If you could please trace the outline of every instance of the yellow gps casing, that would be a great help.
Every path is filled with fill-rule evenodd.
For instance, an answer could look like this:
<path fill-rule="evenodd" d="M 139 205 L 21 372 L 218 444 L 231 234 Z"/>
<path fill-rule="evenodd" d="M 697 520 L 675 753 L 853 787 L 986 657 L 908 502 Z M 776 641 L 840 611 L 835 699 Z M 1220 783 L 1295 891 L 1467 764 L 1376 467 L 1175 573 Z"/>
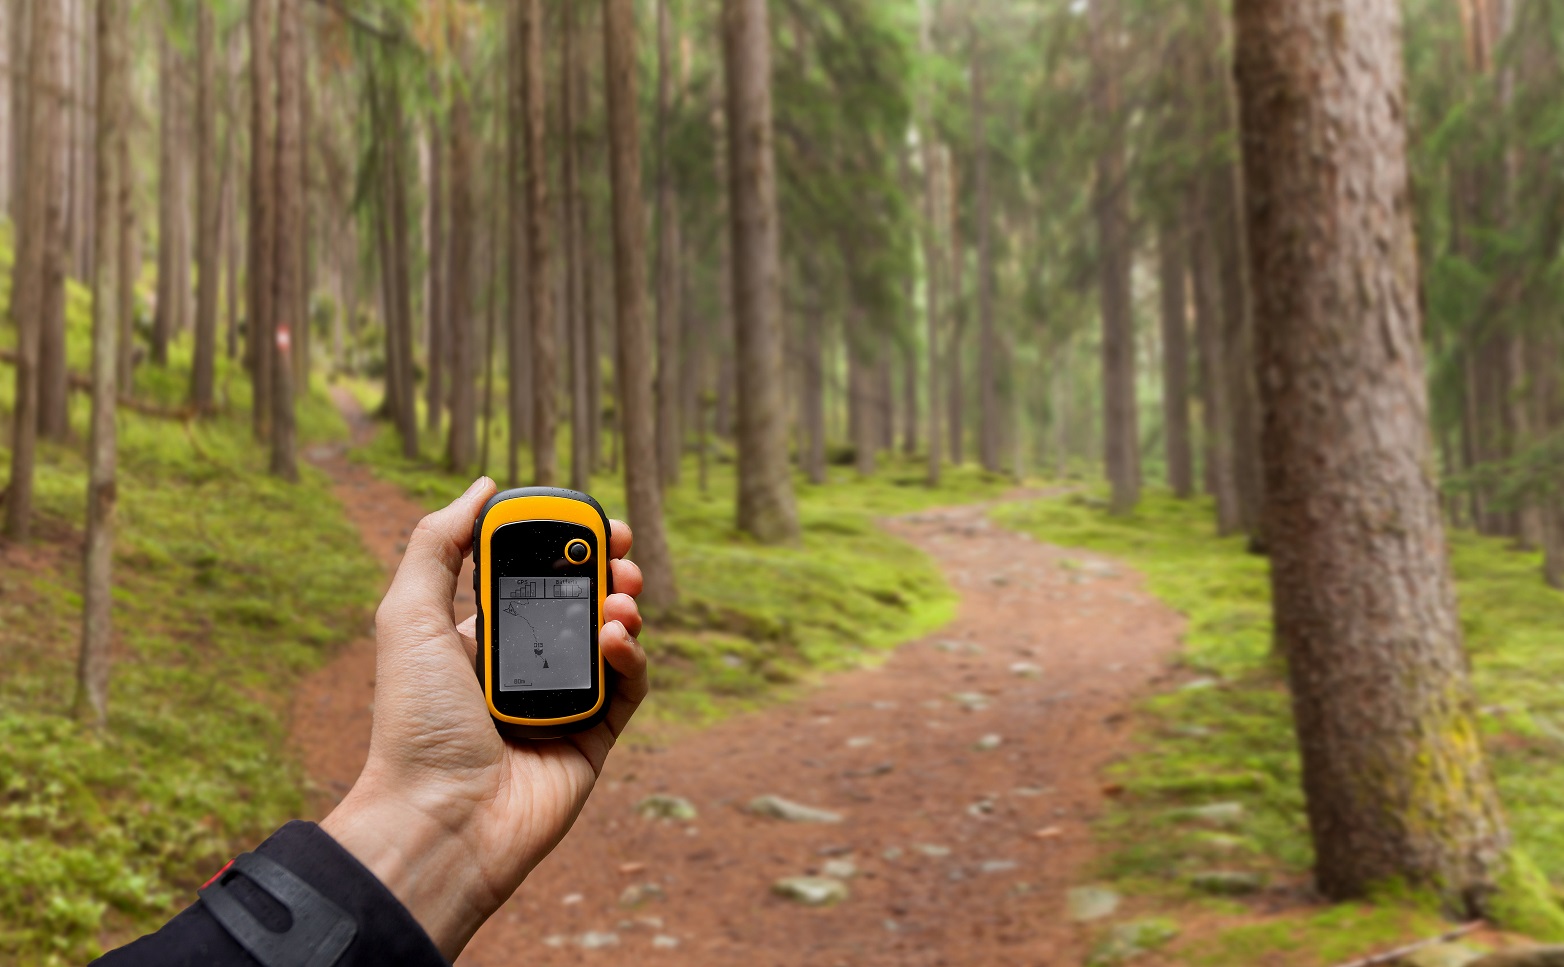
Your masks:
<path fill-rule="evenodd" d="M 612 671 L 602 659 L 599 643 L 605 600 L 611 589 L 609 520 L 600 505 L 587 494 L 560 488 L 530 487 L 502 491 L 486 503 L 475 523 L 473 538 L 473 582 L 478 609 L 476 632 L 478 647 L 475 664 L 488 710 L 498 730 L 507 737 L 535 739 L 552 738 L 590 729 L 606 716 Z M 591 578 L 590 689 L 503 691 L 496 687 L 498 672 L 496 602 L 499 571 L 496 565 L 532 573 Z M 530 572 L 526 568 L 549 568 Z"/>

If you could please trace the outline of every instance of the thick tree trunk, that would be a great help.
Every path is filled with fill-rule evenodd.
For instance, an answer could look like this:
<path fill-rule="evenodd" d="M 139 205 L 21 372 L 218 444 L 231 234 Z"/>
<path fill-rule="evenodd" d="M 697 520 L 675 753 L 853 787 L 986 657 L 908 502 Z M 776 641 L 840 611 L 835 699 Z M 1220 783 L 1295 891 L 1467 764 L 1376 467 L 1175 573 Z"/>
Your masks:
<path fill-rule="evenodd" d="M 27 111 L 29 100 L 29 75 L 32 0 L 5 0 L 10 74 L 8 112 L 11 131 L 8 145 L 7 210 L 14 224 L 20 222 L 25 213 L 25 172 L 28 153 L 29 116 Z"/>
<path fill-rule="evenodd" d="M 276 320 L 276 341 L 272 380 L 271 473 L 286 480 L 297 480 L 294 404 L 293 334 L 301 330 L 308 322 L 294 317 L 300 304 L 303 262 L 298 249 L 304 242 L 301 185 L 302 68 L 299 0 L 279 0 L 276 54 L 277 117 L 274 183 L 276 187 L 275 283 L 273 304 Z"/>
<path fill-rule="evenodd" d="M 270 437 L 274 328 L 273 301 L 275 246 L 274 173 L 272 67 L 272 0 L 250 0 L 249 25 L 251 52 L 251 101 L 248 320 L 247 354 L 252 380 L 252 427 L 258 439 L 264 440 Z M 159 280 L 163 277 L 160 245 Z"/>
<path fill-rule="evenodd" d="M 442 427 L 446 395 L 444 378 L 449 351 L 445 341 L 448 327 L 450 294 L 447 285 L 448 273 L 457 268 L 447 248 L 452 239 L 446 228 L 445 202 L 447 191 L 444 163 L 447 147 L 438 120 L 433 120 L 428 135 L 429 165 L 428 169 L 427 262 L 427 281 L 425 321 L 427 339 L 426 428 L 437 435 Z M 435 97 L 441 97 L 440 87 L 436 85 Z"/>
<path fill-rule="evenodd" d="M 977 239 L 977 304 L 979 328 L 979 457 L 984 470 L 997 473 L 1000 468 L 1000 441 L 1002 420 L 998 392 L 998 376 L 999 354 L 993 314 L 993 270 L 991 254 L 991 214 L 986 127 L 985 76 L 979 39 L 974 28 L 972 43 L 971 75 L 976 227 Z"/>
<path fill-rule="evenodd" d="M 195 322 L 195 345 L 191 379 L 190 402 L 197 411 L 208 411 L 213 405 L 215 365 L 217 350 L 217 312 L 221 251 L 219 240 L 220 214 L 218 186 L 216 45 L 214 15 L 210 2 L 203 0 L 197 4 L 197 80 L 196 140 L 197 188 L 197 298 Z"/>
<path fill-rule="evenodd" d="M 1188 373 L 1188 340 L 1186 268 L 1183 252 L 1186 242 L 1179 237 L 1178 224 L 1173 218 L 1164 218 L 1158 226 L 1158 240 L 1163 376 L 1163 412 L 1165 453 L 1168 485 L 1177 498 L 1186 499 L 1193 494 L 1193 478 L 1190 433 Z"/>
<path fill-rule="evenodd" d="M 1436 893 L 1456 912 L 1481 915 L 1493 893 L 1509 838 L 1475 723 L 1431 465 L 1408 176 L 1399 5 L 1390 0 L 1238 0 L 1236 49 L 1256 318 L 1275 630 L 1288 664 L 1319 889 L 1330 898 L 1354 897 L 1392 880 Z"/>
<path fill-rule="evenodd" d="M 615 272 L 614 286 L 617 339 L 616 374 L 619 387 L 618 415 L 623 434 L 625 489 L 636 545 L 635 556 L 645 580 L 641 602 L 649 609 L 666 608 L 677 602 L 678 592 L 664 526 L 657 468 L 651 375 L 645 365 L 651 346 L 642 309 L 645 292 L 644 219 L 636 90 L 636 48 L 633 0 L 604 0 L 604 55 Z"/>
<path fill-rule="evenodd" d="M 28 114 L 26 179 L 21 197 L 23 214 L 11 277 L 11 317 L 17 329 L 17 356 L 10 473 L 5 502 L 5 534 L 14 541 L 26 541 L 30 529 L 38 416 L 39 377 L 38 372 L 49 210 L 54 166 L 51 162 L 59 142 L 59 114 L 52 78 L 58 74 L 59 48 L 57 21 L 59 0 L 33 0 L 28 72 L 29 102 L 35 110 Z"/>
<path fill-rule="evenodd" d="M 546 110 L 543 53 L 543 21 L 541 0 L 523 0 L 522 18 L 524 61 L 522 75 L 524 94 L 525 168 L 530 288 L 531 344 L 534 485 L 553 486 L 556 478 L 556 379 L 557 373 L 556 324 L 551 283 L 549 209 L 546 164 Z"/>
<path fill-rule="evenodd" d="M 729 204 L 731 224 L 737 367 L 742 376 L 738 383 L 738 526 L 766 543 L 794 540 L 800 533 L 788 459 L 786 415 L 781 390 L 783 363 L 779 311 L 779 234 L 772 132 L 770 37 L 766 0 L 724 0 L 722 18 L 725 75 L 727 90 Z"/>
<path fill-rule="evenodd" d="M 1097 160 L 1094 204 L 1098 230 L 1099 292 L 1102 329 L 1103 406 L 1105 467 L 1112 490 L 1111 509 L 1116 514 L 1128 513 L 1138 503 L 1140 480 L 1135 373 L 1136 369 L 1131 283 L 1131 229 L 1128 210 L 1128 189 L 1118 85 L 1118 14 L 1114 0 L 1090 0 L 1093 40 L 1094 99 L 1098 113 L 1111 130 Z"/>
<path fill-rule="evenodd" d="M 118 171 L 123 155 L 118 146 L 126 136 L 124 35 L 126 0 L 96 0 L 97 68 L 95 222 L 101 229 L 95 236 L 93 295 L 92 401 L 88 455 L 87 515 L 83 573 L 83 620 L 74 705 L 79 716 L 89 716 L 100 728 L 106 721 L 112 627 L 112 566 L 116 501 L 117 447 L 115 415 L 120 324 L 117 317 L 120 261 L 119 255 L 118 208 L 121 202 Z"/>
<path fill-rule="evenodd" d="M 473 379 L 474 303 L 472 296 L 478 285 L 474 267 L 475 219 L 472 111 L 466 82 L 458 78 L 453 88 L 449 127 L 450 141 L 450 169 L 449 173 L 450 219 L 446 300 L 448 312 L 446 323 L 449 335 L 450 415 L 451 422 L 446 456 L 450 469 L 465 474 L 475 458 L 475 387 Z M 454 33 L 451 42 L 453 51 L 460 48 Z"/>

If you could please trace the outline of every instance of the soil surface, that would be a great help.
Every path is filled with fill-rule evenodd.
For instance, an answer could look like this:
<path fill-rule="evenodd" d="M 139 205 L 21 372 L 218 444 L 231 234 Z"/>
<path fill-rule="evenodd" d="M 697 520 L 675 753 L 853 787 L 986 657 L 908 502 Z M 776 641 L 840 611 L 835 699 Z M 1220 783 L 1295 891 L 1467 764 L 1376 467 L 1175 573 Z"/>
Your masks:
<path fill-rule="evenodd" d="M 1080 964 L 1092 931 L 1066 916 L 1066 890 L 1089 880 L 1095 854 L 1089 825 L 1106 801 L 1101 769 L 1129 746 L 1130 707 L 1169 672 L 1182 620 L 1143 591 L 1140 579 L 1109 560 L 1044 544 L 992 525 L 980 505 L 922 513 L 885 522 L 888 529 L 934 556 L 962 597 L 958 617 L 938 633 L 895 649 L 882 664 L 824 678 L 780 704 L 692 732 L 639 720 L 610 758 L 599 786 L 567 839 L 477 935 L 459 962 L 465 965 L 631 963 L 785 965 L 925 965 Z M 349 789 L 367 754 L 373 699 L 373 641 L 366 638 L 345 649 L 301 688 L 294 709 L 294 739 L 315 786 L 312 806 L 322 815 Z M 343 505 L 390 573 L 422 508 L 333 449 L 310 454 L 334 478 Z M 838 874 L 850 895 L 832 906 L 814 909 L 772 893 L 778 879 L 831 872 Z M 791 822 L 754 815 L 745 807 L 763 794 L 838 813 L 838 822 Z M 683 797 L 698 811 L 691 820 L 644 819 L 636 805 L 654 793 Z M 372 431 L 353 400 L 340 394 L 358 441 Z M 455 602 L 459 618 L 472 612 L 470 590 Z"/>

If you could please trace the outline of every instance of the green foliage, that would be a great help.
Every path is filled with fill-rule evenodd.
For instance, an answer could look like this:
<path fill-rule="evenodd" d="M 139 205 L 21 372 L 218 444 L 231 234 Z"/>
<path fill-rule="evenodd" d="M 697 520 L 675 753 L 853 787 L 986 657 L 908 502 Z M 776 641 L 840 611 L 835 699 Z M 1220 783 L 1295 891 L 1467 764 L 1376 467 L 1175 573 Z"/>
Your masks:
<path fill-rule="evenodd" d="M 100 941 L 150 929 L 193 898 L 192 891 L 243 843 L 252 843 L 301 809 L 303 776 L 285 746 L 291 686 L 334 646 L 363 633 L 383 576 L 336 508 L 325 476 L 307 466 L 297 486 L 268 477 L 266 451 L 252 440 L 248 423 L 248 387 L 239 368 L 220 360 L 221 415 L 189 423 L 121 411 L 114 605 L 115 645 L 107 729 L 97 733 L 70 718 L 81 603 L 79 550 L 87 472 L 78 446 L 44 446 L 37 472 L 38 542 L 0 552 L 0 644 L 8 669 L 0 684 L 0 880 L 0 960 L 30 964 L 79 963 L 100 952 Z M 177 342 L 167 371 L 143 365 L 136 376 L 139 397 L 175 406 L 187 392 L 190 346 Z M 299 435 L 305 442 L 342 437 L 343 427 L 325 398 L 310 394 L 299 399 Z M 73 368 L 85 369 L 90 328 L 85 293 L 72 285 L 67 343 Z M 72 419 L 79 441 L 89 410 L 84 394 L 73 394 Z M 13 381 L 0 379 L 0 413 L 9 422 Z"/>
<path fill-rule="evenodd" d="M 1203 678 L 1145 702 L 1141 710 L 1141 750 L 1113 768 L 1126 792 L 1099 827 L 1111 846 L 1107 870 L 1127 885 L 1177 901 L 1189 901 L 1186 874 L 1217 865 L 1301 881 L 1312 864 L 1289 701 L 1278 661 L 1272 654 L 1266 560 L 1245 552 L 1242 538 L 1216 538 L 1208 500 L 1180 501 L 1153 491 L 1129 517 L 1110 518 L 1092 498 L 1077 497 L 1004 507 L 995 513 L 1000 520 L 1051 542 L 1113 554 L 1145 573 L 1149 590 L 1189 619 L 1181 661 Z M 1451 536 L 1452 563 L 1483 729 L 1516 844 L 1495 908 L 1507 925 L 1547 940 L 1558 936 L 1564 920 L 1550 885 L 1564 883 L 1564 702 L 1554 685 L 1564 673 L 1564 658 L 1555 645 L 1564 633 L 1564 597 L 1542 584 L 1539 555 L 1514 551 L 1502 541 L 1458 531 Z M 1385 908 L 1348 905 L 1233 930 L 1190 948 L 1193 963 L 1253 963 L 1263 950 L 1311 952 L 1285 963 L 1331 963 L 1411 933 L 1410 924 L 1435 924 L 1433 913 L 1417 912 L 1426 902 L 1401 898 Z M 1191 817 L 1190 808 L 1220 801 L 1242 804 L 1242 819 L 1218 830 Z"/>

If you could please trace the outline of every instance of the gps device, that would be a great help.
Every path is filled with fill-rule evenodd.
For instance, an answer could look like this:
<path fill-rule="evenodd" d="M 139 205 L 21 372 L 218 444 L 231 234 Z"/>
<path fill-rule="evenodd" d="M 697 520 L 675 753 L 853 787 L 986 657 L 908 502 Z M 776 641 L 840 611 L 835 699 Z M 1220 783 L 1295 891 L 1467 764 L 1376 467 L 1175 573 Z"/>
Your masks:
<path fill-rule="evenodd" d="M 473 581 L 478 608 L 476 669 L 492 719 L 500 733 L 513 738 L 551 738 L 589 729 L 606 715 L 610 672 L 601 657 L 599 639 L 605 597 L 610 593 L 609 520 L 599 504 L 587 494 L 561 488 L 531 487 L 503 491 L 487 501 L 474 526 Z"/>

